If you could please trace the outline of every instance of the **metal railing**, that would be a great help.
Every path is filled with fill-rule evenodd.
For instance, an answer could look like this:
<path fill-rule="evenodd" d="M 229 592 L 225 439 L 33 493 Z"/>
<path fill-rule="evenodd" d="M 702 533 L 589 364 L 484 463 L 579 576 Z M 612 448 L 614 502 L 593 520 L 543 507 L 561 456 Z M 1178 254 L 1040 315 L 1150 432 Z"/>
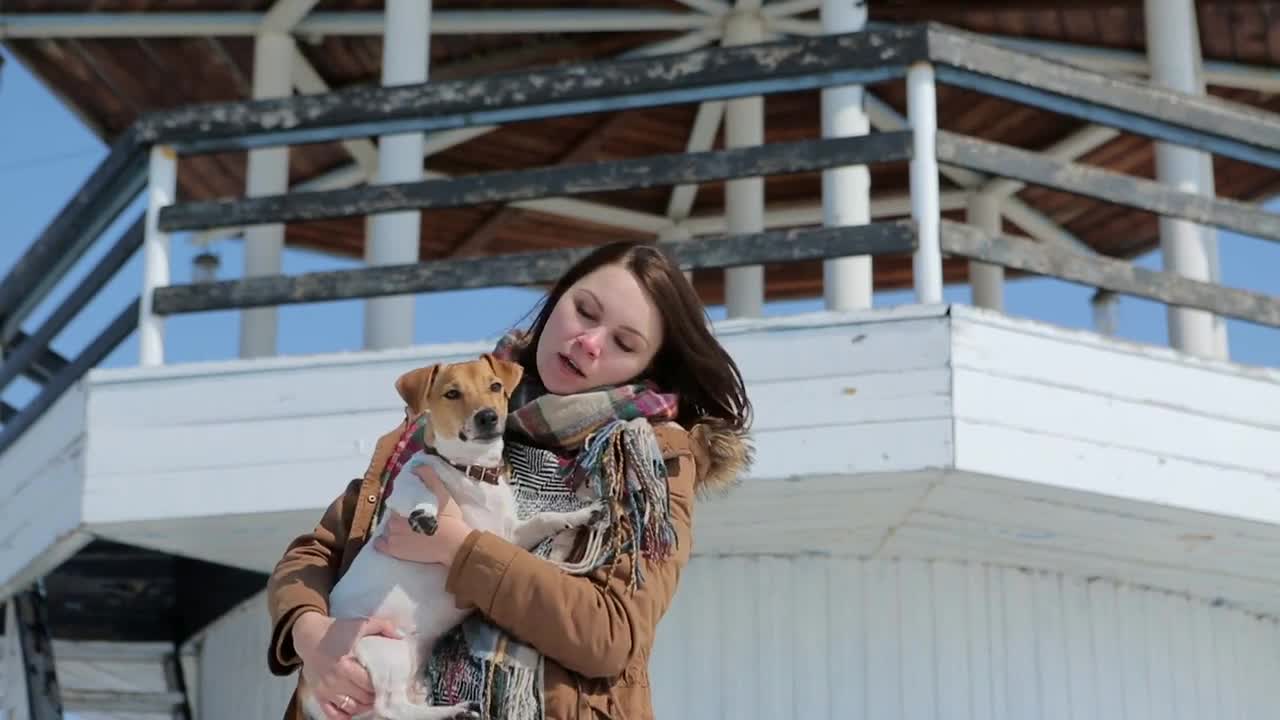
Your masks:
<path fill-rule="evenodd" d="M 933 119 L 935 80 L 1274 169 L 1280 169 L 1280 116 L 1208 97 L 1188 95 L 1106 76 L 996 45 L 974 34 L 930 24 L 504 74 L 474 79 L 392 87 L 367 87 L 289 98 L 201 105 L 144 115 L 115 145 L 110 155 L 0 285 L 0 346 L 12 348 L 0 369 L 0 389 L 47 354 L 49 342 L 139 247 L 159 247 L 169 232 L 461 206 L 802 172 L 852 165 L 911 161 L 913 220 L 848 227 L 786 230 L 663 243 L 685 270 L 865 255 L 912 253 L 916 295 L 923 303 L 940 301 L 943 255 L 960 257 L 1280 328 L 1280 298 L 1137 268 L 1133 264 L 940 220 L 938 164 L 1083 195 L 1157 214 L 1280 241 L 1280 218 L 1252 205 L 1186 193 L 1142 179 L 938 130 Z M 401 184 L 228 200 L 172 203 L 177 155 L 486 125 L 902 79 L 908 83 L 908 131 L 495 173 Z M 157 318 L 174 314 L 502 285 L 544 283 L 554 279 L 586 249 L 567 249 L 330 272 L 155 287 L 144 291 L 88 348 L 48 375 L 38 397 L 24 408 L 5 410 L 1 453 L 71 385 L 142 323 L 147 345 L 160 342 Z M 14 346 L 21 324 L 63 273 L 141 191 L 149 173 L 150 207 L 41 327 Z"/>

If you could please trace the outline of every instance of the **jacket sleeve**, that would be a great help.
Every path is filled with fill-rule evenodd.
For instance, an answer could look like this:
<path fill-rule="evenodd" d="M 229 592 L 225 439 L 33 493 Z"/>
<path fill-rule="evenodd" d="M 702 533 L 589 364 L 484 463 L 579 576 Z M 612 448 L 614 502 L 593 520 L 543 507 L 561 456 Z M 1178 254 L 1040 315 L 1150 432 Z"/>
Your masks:
<path fill-rule="evenodd" d="M 658 622 L 669 607 L 681 573 L 691 555 L 695 468 L 687 433 L 680 429 L 663 427 L 657 432 L 668 467 L 671 518 L 677 535 L 676 551 L 662 561 L 641 560 L 644 584 L 630 590 L 631 560 L 626 555 L 612 567 L 586 576 L 571 575 L 527 551 L 490 533 L 476 530 L 467 538 L 450 568 L 447 587 L 461 607 L 474 606 L 495 623 L 567 669 L 585 677 L 618 677 L 637 656 L 649 654 Z"/>
<path fill-rule="evenodd" d="M 313 531 L 298 537 L 289 545 L 267 581 L 267 604 L 273 628 L 267 663 L 273 675 L 287 675 L 301 664 L 292 643 L 292 626 L 303 611 L 314 610 L 326 615 L 329 611 L 328 595 L 335 584 L 359 495 L 361 480 L 357 478 L 349 484 L 345 492 L 330 505 Z"/>

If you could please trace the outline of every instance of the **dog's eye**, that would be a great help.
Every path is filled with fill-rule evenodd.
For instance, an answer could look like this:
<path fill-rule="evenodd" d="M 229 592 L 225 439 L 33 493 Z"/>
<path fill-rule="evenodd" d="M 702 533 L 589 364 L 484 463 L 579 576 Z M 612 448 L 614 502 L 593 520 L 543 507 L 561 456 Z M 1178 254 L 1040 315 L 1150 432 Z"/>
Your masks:
<path fill-rule="evenodd" d="M 460 391 L 456 389 L 450 389 L 444 393 L 443 397 L 447 399 L 454 400 L 461 398 L 462 395 Z"/>
<path fill-rule="evenodd" d="M 493 382 L 490 387 L 490 391 L 496 393 L 501 392 L 503 387 L 501 383 L 497 382 Z"/>

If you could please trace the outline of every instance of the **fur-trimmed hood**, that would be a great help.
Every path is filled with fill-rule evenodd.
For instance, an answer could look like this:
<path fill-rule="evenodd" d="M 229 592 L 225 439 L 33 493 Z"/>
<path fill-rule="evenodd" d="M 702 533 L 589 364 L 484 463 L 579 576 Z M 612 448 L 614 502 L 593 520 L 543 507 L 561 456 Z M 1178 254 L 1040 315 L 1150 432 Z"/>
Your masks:
<path fill-rule="evenodd" d="M 742 475 L 749 469 L 754 460 L 754 447 L 749 436 L 744 432 L 730 429 L 720 422 L 707 420 L 696 425 L 689 431 L 689 444 L 694 456 L 696 471 L 695 491 L 701 496 L 726 493 L 739 483 Z"/>

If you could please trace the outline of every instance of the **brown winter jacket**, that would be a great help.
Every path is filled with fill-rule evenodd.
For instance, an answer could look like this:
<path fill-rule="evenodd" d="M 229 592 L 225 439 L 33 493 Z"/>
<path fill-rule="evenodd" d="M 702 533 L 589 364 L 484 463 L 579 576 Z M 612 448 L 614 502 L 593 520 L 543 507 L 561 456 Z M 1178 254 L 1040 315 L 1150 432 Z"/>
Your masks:
<path fill-rule="evenodd" d="M 653 717 L 647 667 L 658 622 L 669 606 L 693 545 L 691 533 L 695 494 L 729 487 L 750 462 L 750 449 L 741 436 L 698 425 L 690 432 L 671 422 L 655 429 L 668 467 L 672 518 L 678 540 L 678 550 L 664 562 L 645 561 L 643 587 L 627 590 L 630 566 L 626 560 L 588 576 L 572 576 L 489 532 L 475 531 L 467 538 L 450 569 L 446 588 L 461 602 L 474 607 L 494 623 L 538 649 L 547 659 L 544 681 L 546 720 L 588 720 L 595 718 L 647 720 Z M 373 513 L 380 494 L 379 477 L 401 431 L 399 427 L 379 439 L 364 478 L 353 480 L 324 514 L 316 529 L 292 541 L 268 580 L 268 604 L 273 628 L 268 655 L 268 666 L 275 675 L 287 675 L 302 665 L 292 645 L 292 624 L 305 609 L 328 613 L 327 596 L 371 534 Z M 285 720 L 303 720 L 296 689 L 285 714 Z"/>

